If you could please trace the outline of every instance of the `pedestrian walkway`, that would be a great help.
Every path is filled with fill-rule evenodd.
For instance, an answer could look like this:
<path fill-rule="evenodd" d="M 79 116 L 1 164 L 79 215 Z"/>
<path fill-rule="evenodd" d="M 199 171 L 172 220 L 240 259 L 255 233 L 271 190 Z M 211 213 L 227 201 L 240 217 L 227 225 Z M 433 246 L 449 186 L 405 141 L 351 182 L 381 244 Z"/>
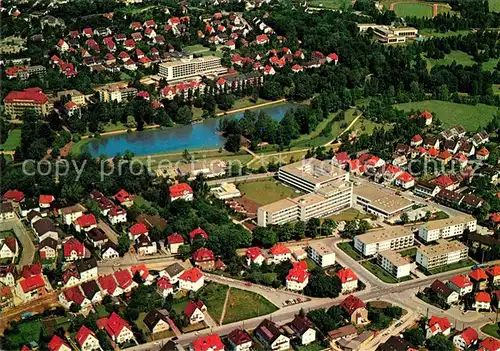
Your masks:
<path fill-rule="evenodd" d="M 222 326 L 225 315 L 227 305 L 229 298 L 231 287 L 229 287 L 227 291 L 225 300 L 219 323 L 220 326 L 221 324 Z"/>

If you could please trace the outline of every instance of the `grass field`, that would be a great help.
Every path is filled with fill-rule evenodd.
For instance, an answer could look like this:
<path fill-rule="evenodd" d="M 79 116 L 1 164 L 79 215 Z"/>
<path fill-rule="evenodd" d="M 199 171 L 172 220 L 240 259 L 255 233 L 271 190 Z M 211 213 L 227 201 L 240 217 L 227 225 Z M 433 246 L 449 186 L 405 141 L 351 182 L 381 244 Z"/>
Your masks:
<path fill-rule="evenodd" d="M 183 315 L 184 310 L 186 306 L 189 301 L 188 299 L 182 299 L 180 300 L 174 300 L 173 304 L 172 305 L 172 309 L 179 315 Z"/>
<path fill-rule="evenodd" d="M 339 243 L 337 246 L 348 255 L 355 260 L 358 261 L 362 259 L 362 257 L 354 248 L 352 244 L 353 243 L 346 242 L 342 242 L 344 243 Z"/>
<path fill-rule="evenodd" d="M 442 59 L 433 59 L 425 58 L 428 62 L 428 68 L 430 69 L 435 66 L 442 65 L 450 65 L 454 62 L 461 65 L 466 66 L 471 66 L 477 64 L 477 62 L 473 60 L 472 56 L 469 55 L 463 51 L 453 50 Z M 482 63 L 482 69 L 485 71 L 491 71 L 495 69 L 498 63 L 499 59 L 490 59 L 489 61 Z"/>
<path fill-rule="evenodd" d="M 261 205 L 265 205 L 288 197 L 296 197 L 300 194 L 294 189 L 283 185 L 279 182 L 273 179 L 265 179 L 263 180 L 252 181 L 246 182 L 238 183 L 238 187 L 240 191 L 256 202 Z"/>
<path fill-rule="evenodd" d="M 411 280 L 411 277 L 406 277 L 399 279 L 399 280 L 392 275 L 381 267 L 376 264 L 371 262 L 372 261 L 364 261 L 360 264 L 373 274 L 381 280 L 386 283 L 390 283 L 392 284 L 397 283 L 401 281 Z"/>
<path fill-rule="evenodd" d="M 496 107 L 482 104 L 472 105 L 468 105 L 442 101 L 432 100 L 428 100 L 426 101 L 397 104 L 394 107 L 408 111 L 412 109 L 417 110 L 429 110 L 436 117 L 440 120 L 445 127 L 451 127 L 460 124 L 467 130 L 474 133 L 478 127 L 484 127 L 492 118 L 497 109 Z"/>
<path fill-rule="evenodd" d="M 468 30 L 461 30 L 444 32 L 444 33 L 431 29 L 424 29 L 426 28 L 419 30 L 419 34 L 430 37 L 435 37 L 439 38 L 446 37 L 461 35 L 466 35 L 470 33 L 470 31 Z"/>
<path fill-rule="evenodd" d="M 356 219 L 360 219 L 367 218 L 371 217 L 369 215 L 363 214 L 359 211 L 353 208 L 350 208 L 343 211 L 338 214 L 329 216 L 328 219 L 331 219 L 338 222 L 341 221 L 350 221 Z"/>
<path fill-rule="evenodd" d="M 231 288 L 224 318 L 223 324 L 227 324 L 260 316 L 272 313 L 278 308 L 262 296 L 252 292 L 233 288 Z"/>
<path fill-rule="evenodd" d="M 229 286 L 215 283 L 211 283 L 207 284 L 199 294 L 199 298 L 204 302 L 207 307 L 208 312 L 212 317 L 216 323 L 219 323 L 223 310 L 227 292 Z"/>
<path fill-rule="evenodd" d="M 394 5 L 394 11 L 397 16 L 406 17 L 423 17 L 432 18 L 433 14 L 433 9 L 430 4 L 418 3 L 399 3 Z"/>
<path fill-rule="evenodd" d="M 0 150 L 11 151 L 15 150 L 20 144 L 21 142 L 21 130 L 19 129 L 11 129 L 9 132 L 8 137 L 4 144 L 0 144 Z"/>
<path fill-rule="evenodd" d="M 483 332 L 495 338 L 500 339 L 500 327 L 498 324 L 492 323 L 493 324 L 488 324 L 482 327 L 481 330 Z"/>
<path fill-rule="evenodd" d="M 457 269 L 461 268 L 470 267 L 471 267 L 476 264 L 472 259 L 466 259 L 455 263 L 450 264 L 430 270 L 429 269 L 429 273 L 433 274 L 437 274 Z"/>
<path fill-rule="evenodd" d="M 490 13 L 491 12 L 500 12 L 500 0 L 488 0 L 489 6 Z"/>
<path fill-rule="evenodd" d="M 346 8 L 350 7 L 352 2 L 351 0 L 313 0 L 308 3 L 312 7 L 322 7 L 332 9 L 340 9 L 345 7 Z"/>
<path fill-rule="evenodd" d="M 184 51 L 185 50 L 189 53 L 201 53 L 199 52 L 209 51 L 209 48 L 205 47 L 204 46 L 200 44 L 195 44 L 197 45 L 193 45 L 184 47 Z"/>

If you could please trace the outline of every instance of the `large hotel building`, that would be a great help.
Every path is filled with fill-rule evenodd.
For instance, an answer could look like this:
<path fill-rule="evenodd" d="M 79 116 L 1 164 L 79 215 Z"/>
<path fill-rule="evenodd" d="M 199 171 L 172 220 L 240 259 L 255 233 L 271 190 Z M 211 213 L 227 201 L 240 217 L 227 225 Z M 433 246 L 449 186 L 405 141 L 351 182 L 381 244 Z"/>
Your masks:
<path fill-rule="evenodd" d="M 372 256 L 386 250 L 398 250 L 414 245 L 414 234 L 409 228 L 400 226 L 398 227 L 390 227 L 380 230 L 367 232 L 367 233 L 355 236 L 354 241 L 354 247 L 365 256 Z"/>
<path fill-rule="evenodd" d="M 349 174 L 343 170 L 328 163 L 312 158 L 281 167 L 278 173 L 278 179 L 308 193 L 296 198 L 287 198 L 258 208 L 257 215 L 257 221 L 259 226 L 264 226 L 276 224 L 282 224 L 298 220 L 306 221 L 312 218 L 319 218 L 339 211 L 352 206 L 353 185 L 349 181 Z"/>
<path fill-rule="evenodd" d="M 466 229 L 472 232 L 476 231 L 477 220 L 473 217 L 471 215 L 463 214 L 440 220 L 430 221 L 424 224 L 419 228 L 418 235 L 420 238 L 427 242 L 432 242 L 443 238 L 444 239 L 457 236 L 462 235 Z"/>
<path fill-rule="evenodd" d="M 159 64 L 159 75 L 164 78 L 169 82 L 181 81 L 190 78 L 212 74 L 226 73 L 228 70 L 221 65 L 221 61 L 220 57 L 210 56 L 188 59 L 183 59 L 176 61 L 167 62 Z"/>
<path fill-rule="evenodd" d="M 42 92 L 42 89 L 38 88 L 30 88 L 22 91 L 11 91 L 3 100 L 5 108 L 5 112 L 13 118 L 18 118 L 22 115 L 24 111 L 29 110 L 34 110 L 40 114 L 46 116 L 49 112 L 49 104 L 47 96 Z"/>

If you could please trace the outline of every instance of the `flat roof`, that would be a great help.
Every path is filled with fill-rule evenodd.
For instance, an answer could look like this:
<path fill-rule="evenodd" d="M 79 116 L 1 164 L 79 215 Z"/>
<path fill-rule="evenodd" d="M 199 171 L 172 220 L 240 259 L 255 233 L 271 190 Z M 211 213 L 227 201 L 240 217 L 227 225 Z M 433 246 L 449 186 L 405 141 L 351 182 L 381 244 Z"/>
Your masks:
<path fill-rule="evenodd" d="M 475 221 L 475 218 L 470 215 L 466 214 L 460 214 L 462 215 L 453 216 L 446 219 L 445 219 L 430 221 L 426 223 L 421 226 L 422 228 L 424 227 L 428 229 L 426 230 L 433 230 L 442 228 L 452 226 L 459 224 L 464 224 L 473 221 Z"/>
<path fill-rule="evenodd" d="M 295 202 L 290 198 L 285 198 L 287 199 L 282 199 L 272 203 L 260 207 L 258 208 L 267 211 L 265 212 L 275 213 L 288 208 L 295 207 L 297 206 L 296 202 Z"/>
<path fill-rule="evenodd" d="M 401 226 L 397 226 L 395 227 L 390 227 L 379 230 L 367 232 L 367 233 L 356 236 L 357 239 L 365 244 L 371 244 L 392 239 L 408 236 L 413 236 L 413 232 L 409 228 Z"/>
<path fill-rule="evenodd" d="M 309 244 L 309 247 L 321 255 L 327 255 L 335 253 L 332 247 L 319 242 L 314 242 Z"/>
<path fill-rule="evenodd" d="M 379 255 L 385 258 L 395 266 L 398 267 L 410 264 L 410 260 L 406 257 L 402 257 L 401 254 L 392 250 L 386 250 L 379 252 Z"/>
<path fill-rule="evenodd" d="M 430 257 L 438 256 L 449 253 L 463 250 L 468 248 L 467 246 L 458 241 L 453 241 L 439 240 L 437 245 L 422 246 L 418 248 L 418 252 L 419 250 L 423 256 Z"/>
<path fill-rule="evenodd" d="M 311 183 L 316 184 L 327 182 L 333 178 L 346 174 L 347 172 L 338 167 L 332 165 L 326 162 L 319 160 L 315 158 L 309 158 L 290 164 L 281 167 L 280 171 L 286 172 Z"/>
<path fill-rule="evenodd" d="M 405 209 L 413 205 L 413 203 L 407 199 L 399 195 L 396 195 L 389 191 L 377 186 L 367 183 L 360 185 L 356 186 L 353 191 L 355 195 L 363 198 L 369 200 L 369 205 L 373 207 L 381 210 L 386 213 L 392 213 L 400 211 Z"/>
<path fill-rule="evenodd" d="M 222 60 L 218 57 L 214 56 L 203 56 L 203 57 L 188 59 L 189 58 L 185 58 L 178 60 L 165 62 L 160 64 L 159 66 L 166 67 L 173 67 L 186 64 L 192 63 L 209 62 L 207 61 Z"/>

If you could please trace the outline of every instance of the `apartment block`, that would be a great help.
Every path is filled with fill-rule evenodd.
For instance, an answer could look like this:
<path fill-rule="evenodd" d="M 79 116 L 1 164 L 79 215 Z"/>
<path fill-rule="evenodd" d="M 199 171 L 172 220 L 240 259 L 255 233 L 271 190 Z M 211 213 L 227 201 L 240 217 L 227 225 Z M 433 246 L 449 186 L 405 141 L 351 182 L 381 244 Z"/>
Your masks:
<path fill-rule="evenodd" d="M 414 244 L 414 237 L 413 233 L 409 228 L 403 227 L 392 227 L 377 231 L 373 231 L 354 237 L 354 247 L 365 256 L 372 256 L 386 250 L 396 250 L 406 248 Z"/>
<path fill-rule="evenodd" d="M 403 257 L 398 253 L 394 251 L 390 250 L 386 250 L 379 253 L 377 259 L 378 264 L 384 269 L 395 277 L 398 278 L 402 278 L 410 275 L 411 267 L 411 263 L 407 258 Z"/>
<path fill-rule="evenodd" d="M 205 57 L 186 59 L 162 63 L 159 66 L 159 75 L 164 78 L 169 82 L 175 81 L 179 81 L 198 76 L 203 76 L 211 74 L 215 74 L 226 73 L 228 70 L 221 65 L 221 60 L 219 57 L 211 56 L 205 56 Z"/>
<path fill-rule="evenodd" d="M 432 242 L 441 239 L 449 238 L 462 235 L 466 229 L 472 232 L 476 231 L 476 226 L 477 222 L 475 218 L 469 215 L 464 214 L 462 215 L 454 216 L 446 219 L 431 221 L 424 224 L 419 228 L 418 235 L 420 238 L 427 242 Z"/>
<path fill-rule="evenodd" d="M 132 87 L 117 85 L 109 85 L 96 88 L 95 89 L 98 93 L 100 102 L 108 102 L 115 101 L 119 103 L 125 100 L 135 97 L 137 93 L 137 89 Z"/>
<path fill-rule="evenodd" d="M 335 264 L 335 253 L 332 248 L 324 244 L 317 242 L 318 243 L 312 242 L 307 249 L 309 258 L 321 267 L 326 267 L 331 266 Z"/>
<path fill-rule="evenodd" d="M 80 92 L 76 90 L 72 89 L 72 90 L 59 91 L 56 95 L 59 100 L 63 97 L 67 97 L 69 96 L 71 101 L 72 101 L 78 105 L 81 106 L 85 105 L 85 95 Z"/>
<path fill-rule="evenodd" d="M 437 245 L 423 246 L 417 249 L 416 262 L 424 268 L 428 270 L 454 263 L 467 258 L 468 256 L 468 247 L 457 241 L 447 241 L 441 238 Z"/>
<path fill-rule="evenodd" d="M 5 112 L 13 118 L 18 118 L 22 115 L 24 111 L 29 110 L 34 110 L 40 114 L 46 116 L 49 112 L 49 104 L 47 96 L 43 93 L 42 89 L 38 88 L 29 88 L 22 91 L 11 91 L 3 100 L 5 108 Z"/>

